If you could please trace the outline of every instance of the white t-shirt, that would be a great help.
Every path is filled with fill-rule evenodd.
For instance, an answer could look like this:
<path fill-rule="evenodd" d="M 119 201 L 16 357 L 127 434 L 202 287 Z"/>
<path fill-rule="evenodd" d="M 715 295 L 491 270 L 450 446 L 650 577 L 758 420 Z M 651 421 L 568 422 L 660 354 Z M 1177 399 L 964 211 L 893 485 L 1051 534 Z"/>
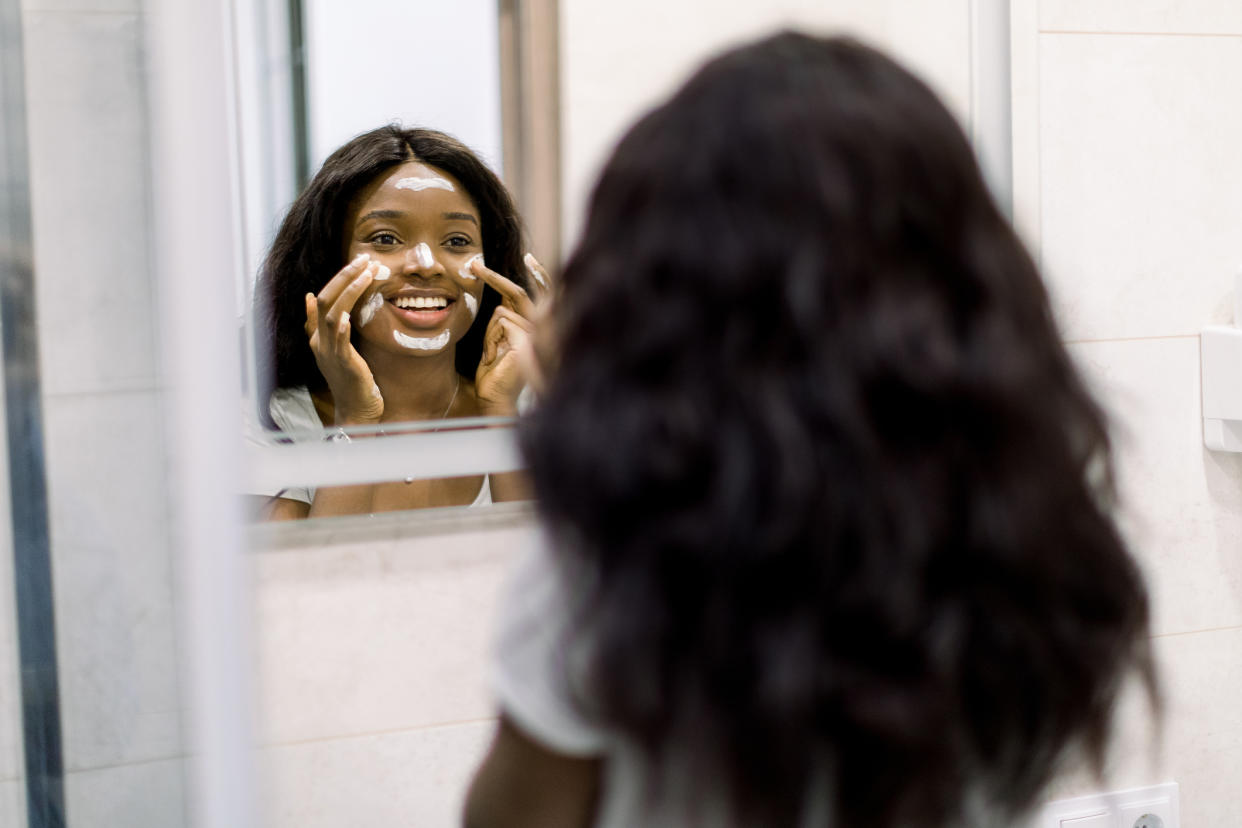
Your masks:
<path fill-rule="evenodd" d="M 711 803 L 688 801 L 675 769 L 667 771 L 663 799 L 648 810 L 648 785 L 645 760 L 636 745 L 594 719 L 575 704 L 573 690 L 584 674 L 586 650 L 573 614 L 586 585 L 570 582 L 553 559 L 542 534 L 519 553 L 502 597 L 490 679 L 499 706 L 524 734 L 558 754 L 577 757 L 604 757 L 601 800 L 596 825 L 600 828 L 656 828 L 691 825 L 690 814 L 701 824 L 722 824 L 720 820 L 710 820 Z"/>

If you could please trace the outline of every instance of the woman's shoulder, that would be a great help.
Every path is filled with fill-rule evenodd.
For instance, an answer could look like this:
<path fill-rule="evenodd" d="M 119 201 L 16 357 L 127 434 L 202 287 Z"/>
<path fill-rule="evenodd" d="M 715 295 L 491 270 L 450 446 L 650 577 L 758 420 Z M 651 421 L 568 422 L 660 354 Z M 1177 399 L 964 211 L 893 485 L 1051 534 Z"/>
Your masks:
<path fill-rule="evenodd" d="M 295 437 L 300 433 L 314 432 L 318 440 L 324 426 L 318 415 L 312 395 L 304 385 L 275 389 L 270 396 L 268 410 L 274 422 L 282 432 Z"/>

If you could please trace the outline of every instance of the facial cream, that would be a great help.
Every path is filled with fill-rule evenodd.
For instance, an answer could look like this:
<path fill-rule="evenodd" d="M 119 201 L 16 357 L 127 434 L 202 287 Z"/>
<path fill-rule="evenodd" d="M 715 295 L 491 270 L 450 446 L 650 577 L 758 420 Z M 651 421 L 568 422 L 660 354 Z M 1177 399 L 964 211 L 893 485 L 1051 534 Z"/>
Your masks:
<path fill-rule="evenodd" d="M 459 270 L 458 274 L 465 279 L 475 281 L 477 278 L 471 271 L 471 265 L 476 259 L 483 263 L 483 254 L 475 254 L 475 255 L 466 260 L 466 261 Z"/>
<path fill-rule="evenodd" d="M 375 314 L 384 303 L 384 298 L 378 291 L 371 294 L 370 298 L 363 304 L 359 310 L 358 323 L 360 327 L 365 326 L 372 320 Z"/>
<path fill-rule="evenodd" d="M 471 293 L 465 293 L 463 296 L 464 301 L 470 314 L 472 320 L 478 315 L 478 301 Z"/>
<path fill-rule="evenodd" d="M 420 242 L 414 249 L 414 253 L 416 261 L 419 267 L 424 269 L 431 268 L 434 264 L 434 259 L 428 244 Z"/>
<path fill-rule="evenodd" d="M 408 349 L 426 351 L 435 351 L 443 349 L 449 343 L 450 333 L 447 329 L 434 337 L 412 337 L 399 331 L 393 331 L 395 342 Z"/>
<path fill-rule="evenodd" d="M 398 180 L 394 186 L 398 189 L 407 189 L 413 191 L 420 191 L 428 189 L 442 189 L 451 192 L 456 192 L 453 184 L 444 178 L 436 176 L 437 177 L 407 177 Z"/>

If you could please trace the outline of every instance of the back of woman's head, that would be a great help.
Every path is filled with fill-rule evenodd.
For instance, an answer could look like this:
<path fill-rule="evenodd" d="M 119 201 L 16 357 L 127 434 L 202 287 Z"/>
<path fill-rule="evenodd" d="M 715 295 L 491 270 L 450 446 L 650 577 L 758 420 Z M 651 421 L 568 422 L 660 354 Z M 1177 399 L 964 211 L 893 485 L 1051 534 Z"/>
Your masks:
<path fill-rule="evenodd" d="M 886 57 L 853 41 L 783 34 L 720 56 L 626 134 L 600 177 L 581 242 L 565 268 L 554 338 L 559 360 L 541 407 L 524 425 L 523 440 L 540 504 L 563 554 L 587 564 L 594 584 L 584 619 L 593 655 L 587 704 L 641 744 L 656 763 L 680 756 L 751 824 L 796 825 L 811 787 L 827 792 L 835 826 L 967 825 L 984 813 L 990 825 L 1030 807 L 1062 761 L 1081 756 L 1100 761 L 1119 684 L 1132 667 L 1148 679 L 1146 590 L 1110 519 L 1110 459 L 1104 421 L 1061 346 L 1036 268 L 990 199 L 962 130 L 926 86 Z"/>
<path fill-rule="evenodd" d="M 323 384 L 304 334 L 306 292 L 317 293 L 345 263 L 346 238 L 345 225 L 356 196 L 382 173 L 409 161 L 418 161 L 449 173 L 462 184 L 480 212 L 484 258 L 491 268 L 526 286 L 521 222 L 511 198 L 501 181 L 468 147 L 449 135 L 434 130 L 387 125 L 355 137 L 331 154 L 290 208 L 265 259 L 256 287 L 256 328 L 263 354 L 275 362 L 268 384 L 277 387 L 304 385 L 317 387 Z M 457 345 L 457 370 L 472 380 L 481 355 L 484 329 L 500 297 L 493 289 L 485 289 L 476 324 Z"/>

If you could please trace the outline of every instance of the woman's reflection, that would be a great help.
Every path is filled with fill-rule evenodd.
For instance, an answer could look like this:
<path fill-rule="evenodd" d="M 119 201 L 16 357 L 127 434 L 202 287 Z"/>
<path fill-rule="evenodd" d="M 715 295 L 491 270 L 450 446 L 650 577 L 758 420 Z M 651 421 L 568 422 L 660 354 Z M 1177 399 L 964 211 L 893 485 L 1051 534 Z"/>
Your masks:
<path fill-rule="evenodd" d="M 273 425 L 297 439 L 324 439 L 322 428 L 331 427 L 328 439 L 350 440 L 342 427 L 475 416 L 515 415 L 521 386 L 517 351 L 531 332 L 532 292 L 548 278 L 531 256 L 523 257 L 521 222 L 511 197 L 495 174 L 469 149 L 443 132 L 386 126 L 355 138 L 333 153 L 290 209 L 266 259 L 257 284 L 258 335 L 275 359 L 267 412 Z M 434 480 L 410 480 L 363 485 L 283 490 L 265 502 L 264 516 L 273 520 L 438 506 L 475 505 L 526 496 L 521 476 L 509 474 Z"/>

